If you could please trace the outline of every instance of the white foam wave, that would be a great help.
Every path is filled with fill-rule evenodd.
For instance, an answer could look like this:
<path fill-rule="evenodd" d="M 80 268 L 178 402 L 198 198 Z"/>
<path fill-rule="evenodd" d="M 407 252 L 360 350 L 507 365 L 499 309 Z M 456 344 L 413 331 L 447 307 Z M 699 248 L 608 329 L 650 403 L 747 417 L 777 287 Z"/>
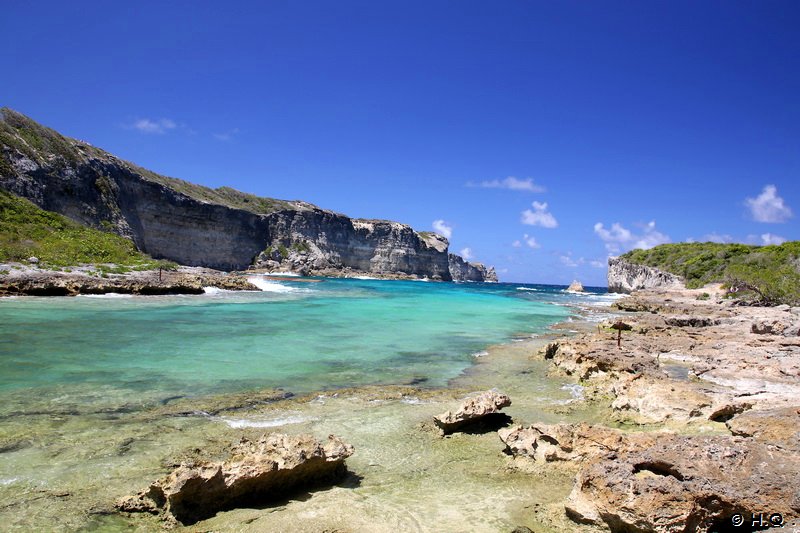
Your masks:
<path fill-rule="evenodd" d="M 489 355 L 488 351 L 479 351 L 474 353 L 473 352 L 472 356 L 477 358 L 482 357 Z"/>
<path fill-rule="evenodd" d="M 249 282 L 257 287 L 263 292 L 284 293 L 296 292 L 298 289 L 284 285 L 278 282 L 272 281 L 256 276 L 246 278 Z"/>
<path fill-rule="evenodd" d="M 11 478 L 0 478 L 0 485 L 4 486 L 9 485 L 10 485 L 19 481 L 19 477 L 15 477 Z"/>
<path fill-rule="evenodd" d="M 230 427 L 235 429 L 250 428 L 268 428 L 301 423 L 312 420 L 306 417 L 296 415 L 279 418 L 265 419 L 256 419 L 234 418 L 220 417 L 219 420 L 225 423 Z"/>
<path fill-rule="evenodd" d="M 125 294 L 117 293 L 109 292 L 111 293 L 99 294 L 90 294 L 80 295 L 80 296 L 88 298 L 110 299 L 121 298 L 130 298 L 134 296 L 130 294 Z"/>
<path fill-rule="evenodd" d="M 525 291 L 530 291 L 537 292 L 540 290 L 535 288 L 521 287 L 516 287 L 516 290 Z"/>
<path fill-rule="evenodd" d="M 301 275 L 293 272 L 272 272 L 268 275 L 272 276 L 293 277 L 301 277 Z"/>
<path fill-rule="evenodd" d="M 213 295 L 222 293 L 226 293 L 235 292 L 233 291 L 219 288 L 217 287 L 209 286 L 207 287 L 203 287 L 203 290 L 205 294 Z"/>
<path fill-rule="evenodd" d="M 569 392 L 571 396 L 574 400 L 579 400 L 584 398 L 584 387 L 578 384 L 566 384 L 560 388 Z"/>
<path fill-rule="evenodd" d="M 401 400 L 402 403 L 412 405 L 420 405 L 424 404 L 431 403 L 430 401 L 425 401 L 415 396 L 403 396 Z"/>
<path fill-rule="evenodd" d="M 430 280 L 426 277 L 422 278 L 417 278 L 412 280 L 412 281 L 423 282 L 429 282 Z"/>
<path fill-rule="evenodd" d="M 584 399 L 584 387 L 578 384 L 566 384 L 561 387 L 561 389 L 569 392 L 571 398 L 564 400 L 557 400 L 552 403 L 559 405 L 567 405 Z"/>
<path fill-rule="evenodd" d="M 364 280 L 379 280 L 380 278 L 373 277 L 369 276 L 354 276 L 353 279 Z"/>

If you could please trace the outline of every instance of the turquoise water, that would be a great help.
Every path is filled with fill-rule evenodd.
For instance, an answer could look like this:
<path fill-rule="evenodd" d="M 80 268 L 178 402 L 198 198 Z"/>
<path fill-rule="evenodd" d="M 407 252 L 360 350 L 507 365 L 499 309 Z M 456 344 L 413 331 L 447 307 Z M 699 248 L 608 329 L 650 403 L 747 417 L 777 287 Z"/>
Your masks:
<path fill-rule="evenodd" d="M 575 299 L 554 287 L 513 284 L 462 284 L 397 281 L 326 279 L 318 283 L 299 283 L 288 278 L 285 282 L 258 281 L 264 292 L 216 292 L 200 296 L 35 298 L 0 299 L 0 397 L 31 395 L 44 397 L 86 390 L 131 401 L 228 392 L 258 388 L 282 388 L 293 393 L 369 384 L 405 384 L 443 385 L 470 365 L 476 353 L 489 345 L 542 333 L 552 323 L 566 319 L 572 311 L 563 305 Z"/>
<path fill-rule="evenodd" d="M 9 531 L 162 531 L 163 525 L 150 517 L 106 515 L 117 498 L 142 490 L 180 461 L 216 457 L 234 441 L 272 431 L 340 436 L 359 450 L 347 463 L 360 478 L 358 491 L 341 487 L 315 494 L 310 508 L 305 501 L 270 509 L 258 526 L 232 512 L 217 517 L 224 523 L 202 528 L 224 531 L 293 529 L 286 524 L 306 523 L 313 530 L 409 530 L 436 523 L 436 530 L 512 530 L 514 508 L 568 493 L 571 478 L 555 484 L 550 476 L 532 484 L 526 477 L 497 475 L 506 469 L 494 435 L 444 440 L 432 435 L 422 422 L 455 405 L 451 391 L 414 391 L 399 399 L 391 385 L 414 383 L 420 387 L 444 385 L 470 367 L 489 345 L 504 343 L 456 387 L 500 387 L 515 399 L 508 412 L 522 420 L 564 420 L 563 405 L 572 398 L 563 381 L 547 377 L 544 363 L 526 361 L 531 343 L 513 343 L 546 332 L 553 322 L 569 322 L 573 313 L 599 321 L 608 311 L 606 294 L 568 295 L 559 287 L 505 284 L 465 284 L 327 279 L 315 284 L 292 281 L 273 282 L 258 278 L 263 291 L 160 297 L 0 298 L 0 523 Z M 269 403 L 260 390 L 278 388 L 295 393 L 376 384 L 380 387 Z M 569 421 L 583 420 L 580 410 Z"/>

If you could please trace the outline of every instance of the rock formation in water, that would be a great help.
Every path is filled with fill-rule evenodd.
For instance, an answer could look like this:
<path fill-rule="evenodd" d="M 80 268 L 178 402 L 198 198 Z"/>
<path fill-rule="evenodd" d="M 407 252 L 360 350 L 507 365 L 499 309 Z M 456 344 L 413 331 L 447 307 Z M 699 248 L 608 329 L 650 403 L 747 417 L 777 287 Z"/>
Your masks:
<path fill-rule="evenodd" d="M 465 427 L 483 421 L 491 417 L 502 417 L 505 421 L 510 418 L 500 412 L 503 408 L 511 405 L 511 399 L 503 393 L 494 390 L 490 390 L 481 393 L 464 401 L 455 412 L 448 411 L 434 417 L 434 423 L 445 435 Z"/>
<path fill-rule="evenodd" d="M 225 187 L 214 189 L 159 175 L 120 159 L 85 142 L 65 137 L 12 110 L 4 108 L 0 112 L 0 188 L 30 200 L 43 209 L 60 213 L 84 225 L 112 231 L 132 240 L 140 250 L 156 258 L 165 258 L 188 266 L 202 266 L 225 270 L 238 270 L 253 266 L 314 274 L 341 275 L 350 272 L 447 280 L 496 280 L 493 269 L 470 263 L 448 252 L 448 240 L 436 234 L 415 231 L 409 226 L 391 221 L 354 219 L 301 201 L 287 201 L 256 197 Z"/>
<path fill-rule="evenodd" d="M 631 263 L 619 257 L 610 257 L 608 261 L 608 272 L 607 276 L 609 292 L 628 293 L 636 290 L 647 289 L 675 289 L 684 287 L 683 279 L 675 275 L 652 267 Z"/>
<path fill-rule="evenodd" d="M 246 505 L 260 505 L 289 496 L 299 488 L 334 483 L 346 473 L 345 459 L 353 454 L 353 447 L 332 435 L 324 444 L 307 435 L 292 436 L 273 433 L 254 442 L 244 439 L 232 449 L 230 460 L 222 462 L 208 462 L 180 466 L 163 479 L 156 481 L 145 491 L 117 502 L 116 507 L 123 512 L 138 512 L 161 513 L 186 525 L 211 517 L 218 512 Z"/>
<path fill-rule="evenodd" d="M 566 290 L 567 292 L 580 293 L 585 292 L 584 286 L 583 286 L 581 282 L 577 280 L 573 280 L 573 281 Z"/>

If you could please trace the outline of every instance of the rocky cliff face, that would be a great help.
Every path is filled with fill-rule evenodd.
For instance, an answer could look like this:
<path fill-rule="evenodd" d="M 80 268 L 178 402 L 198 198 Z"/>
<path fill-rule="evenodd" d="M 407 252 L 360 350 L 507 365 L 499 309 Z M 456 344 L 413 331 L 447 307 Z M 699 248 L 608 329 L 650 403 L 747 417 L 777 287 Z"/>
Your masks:
<path fill-rule="evenodd" d="M 439 280 L 464 279 L 479 281 L 496 279 L 493 269 L 470 263 L 448 252 L 448 240 L 435 234 L 417 232 L 407 225 L 389 221 L 353 219 L 306 203 L 260 198 L 227 188 L 211 189 L 147 171 L 81 141 L 65 137 L 11 110 L 1 109 L 0 114 L 0 188 L 29 199 L 44 209 L 61 213 L 85 225 L 116 232 L 133 240 L 139 249 L 157 258 L 166 258 L 185 265 L 210 267 L 225 270 L 243 269 L 252 265 L 300 272 L 334 274 L 352 271 L 370 274 L 422 277 Z"/>
<path fill-rule="evenodd" d="M 628 262 L 621 258 L 611 257 L 608 261 L 608 292 L 628 293 L 636 290 L 666 288 L 683 288 L 684 284 L 681 278 L 670 273 L 655 268 Z"/>
<path fill-rule="evenodd" d="M 286 269 L 306 274 L 327 273 L 338 270 L 386 275 L 398 274 L 442 280 L 451 280 L 448 268 L 447 250 L 448 244 L 447 240 L 435 234 L 419 234 L 409 226 L 392 221 L 351 219 L 346 216 L 317 208 L 304 210 L 275 212 L 265 217 L 270 229 L 270 240 L 266 248 L 256 259 L 255 266 L 278 270 Z"/>
<path fill-rule="evenodd" d="M 480 263 L 471 263 L 466 261 L 461 257 L 455 254 L 449 254 L 449 273 L 453 280 L 460 281 L 485 281 L 496 282 L 498 279 L 494 267 L 486 267 Z"/>

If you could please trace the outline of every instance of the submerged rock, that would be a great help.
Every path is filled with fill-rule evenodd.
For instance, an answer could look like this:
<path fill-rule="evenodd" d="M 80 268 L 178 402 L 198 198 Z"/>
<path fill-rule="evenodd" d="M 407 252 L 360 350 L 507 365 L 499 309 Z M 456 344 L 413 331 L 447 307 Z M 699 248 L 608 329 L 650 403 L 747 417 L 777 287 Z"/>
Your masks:
<path fill-rule="evenodd" d="M 507 406 L 511 405 L 511 399 L 506 395 L 498 391 L 490 390 L 481 393 L 464 401 L 458 409 L 454 412 L 448 411 L 434 417 L 435 424 L 446 434 L 451 433 L 466 426 L 482 420 L 491 415 L 500 415 L 500 410 Z"/>
<path fill-rule="evenodd" d="M 332 434 L 324 444 L 309 435 L 292 436 L 281 434 L 263 435 L 256 443 L 243 438 L 232 450 L 231 459 L 223 462 L 203 462 L 196 464 L 183 464 L 167 476 L 136 495 L 119 500 L 115 505 L 120 511 L 161 513 L 186 525 L 211 517 L 218 512 L 246 505 L 257 505 L 288 496 L 299 488 L 334 482 L 346 473 L 345 459 L 354 453 L 353 447 Z"/>

